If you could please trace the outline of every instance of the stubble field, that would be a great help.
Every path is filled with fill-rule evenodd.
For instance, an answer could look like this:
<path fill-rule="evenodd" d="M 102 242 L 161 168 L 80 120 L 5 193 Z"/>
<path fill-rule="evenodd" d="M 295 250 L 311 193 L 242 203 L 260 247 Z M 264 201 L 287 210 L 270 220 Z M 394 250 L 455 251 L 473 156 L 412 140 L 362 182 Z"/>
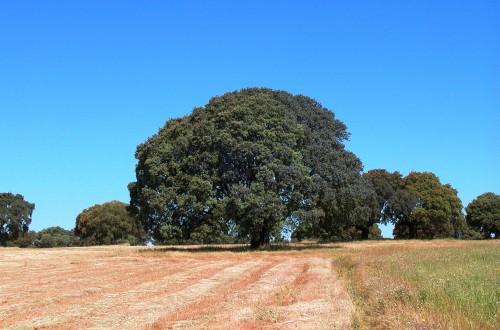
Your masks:
<path fill-rule="evenodd" d="M 98 328 L 103 329 L 179 328 L 250 329 L 265 327 L 278 328 L 329 329 L 349 327 L 352 303 L 338 280 L 329 257 L 317 252 L 198 252 L 170 251 L 132 247 L 96 247 L 91 248 L 43 249 L 1 249 L 0 253 L 2 266 L 0 271 L 1 287 L 0 328 L 15 329 L 39 328 L 64 329 Z"/>
<path fill-rule="evenodd" d="M 467 315 L 457 315 L 465 320 L 452 323 L 441 315 L 448 313 L 454 318 L 455 306 L 448 312 L 440 306 L 435 307 L 432 294 L 435 290 L 401 272 L 405 264 L 414 262 L 399 256 L 420 252 L 424 255 L 433 255 L 440 261 L 440 254 L 453 258 L 454 250 L 459 255 L 475 249 L 490 255 L 483 262 L 492 272 L 487 274 L 493 289 L 493 300 L 499 293 L 495 286 L 498 282 L 500 273 L 499 246 L 498 242 L 472 242 L 446 241 L 424 242 L 391 242 L 385 241 L 321 246 L 285 246 L 266 251 L 251 252 L 241 247 L 184 248 L 180 249 L 153 247 L 127 247 L 123 246 L 55 249 L 24 249 L 10 248 L 0 249 L 0 328 L 6 329 L 314 329 L 389 328 L 411 328 L 432 329 L 447 325 L 451 328 L 475 328 L 475 320 L 470 320 Z M 498 306 L 494 300 L 493 310 L 481 317 L 479 326 L 493 328 L 498 318 Z M 422 301 L 421 294 L 430 290 Z"/>

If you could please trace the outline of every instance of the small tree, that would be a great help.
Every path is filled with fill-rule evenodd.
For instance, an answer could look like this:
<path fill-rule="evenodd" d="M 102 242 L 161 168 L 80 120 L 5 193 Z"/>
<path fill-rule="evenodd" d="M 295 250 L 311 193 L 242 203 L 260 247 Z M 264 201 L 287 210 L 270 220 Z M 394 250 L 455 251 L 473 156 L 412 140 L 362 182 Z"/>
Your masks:
<path fill-rule="evenodd" d="M 493 234 L 495 238 L 499 238 L 500 232 L 500 196 L 491 192 L 487 192 L 479 196 L 470 203 L 466 208 L 466 220 L 468 225 L 481 233 L 484 238 L 490 238 Z"/>
<path fill-rule="evenodd" d="M 461 222 L 463 218 L 462 209 L 462 204 L 457 195 L 457 191 L 448 184 L 441 184 L 438 177 L 434 174 L 429 172 L 412 172 L 402 179 L 399 188 L 391 197 L 387 202 L 387 206 L 384 210 L 385 221 L 390 221 L 395 225 L 394 232 L 395 238 L 425 238 L 429 239 L 433 238 L 454 237 L 457 227 Z"/>
<path fill-rule="evenodd" d="M 117 201 L 114 201 L 93 206 L 81 212 L 76 219 L 75 235 L 79 236 L 82 245 L 109 245 L 127 243 L 133 245 L 139 245 L 145 243 L 145 236 L 144 232 L 136 222 L 136 218 L 130 215 L 127 211 L 127 204 Z"/>
<path fill-rule="evenodd" d="M 29 227 L 31 223 L 32 214 L 35 207 L 35 204 L 25 201 L 23 196 L 19 194 L 5 193 L 0 193 L 0 243 L 2 246 L 6 246 L 8 241 L 13 242 L 24 235 L 28 233 Z"/>

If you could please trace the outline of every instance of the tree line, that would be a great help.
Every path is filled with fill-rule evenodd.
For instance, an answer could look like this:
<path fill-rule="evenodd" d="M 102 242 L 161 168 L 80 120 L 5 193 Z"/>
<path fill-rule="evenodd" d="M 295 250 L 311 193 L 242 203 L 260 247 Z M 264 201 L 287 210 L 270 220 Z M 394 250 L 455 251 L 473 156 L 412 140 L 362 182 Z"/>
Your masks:
<path fill-rule="evenodd" d="M 128 204 L 117 201 L 113 201 L 92 206 L 82 211 L 76 218 L 75 228 L 68 230 L 58 226 L 48 227 L 37 232 L 29 229 L 35 204 L 27 202 L 21 194 L 0 193 L 0 237 L 2 246 L 34 247 L 43 248 L 101 245 L 114 245 L 118 244 L 135 245 L 142 245 L 146 243 L 147 235 L 134 218 L 127 212 Z"/>
<path fill-rule="evenodd" d="M 500 222 L 500 196 L 493 193 L 482 194 L 468 205 L 464 217 L 462 204 L 455 189 L 450 184 L 442 184 L 437 176 L 430 172 L 412 172 L 405 176 L 382 169 L 363 172 L 362 160 L 345 148 L 344 142 L 349 138 L 346 125 L 335 117 L 334 113 L 309 97 L 264 88 L 250 88 L 214 97 L 203 107 L 195 108 L 190 115 L 169 120 L 158 132 L 137 147 L 136 181 L 129 184 L 130 201 L 128 205 L 116 201 L 90 207 L 77 216 L 73 242 L 80 245 L 129 243 L 142 244 L 149 239 L 155 244 L 249 243 L 254 249 L 287 236 L 295 240 L 312 239 L 324 241 L 337 241 L 380 238 L 379 224 L 393 223 L 395 239 L 426 239 L 450 237 L 461 238 L 498 237 Z M 32 207 L 16 229 L 1 224 L 2 245 L 27 231 L 34 203 Z M 9 216 L 2 216 L 2 223 L 7 223 Z"/>

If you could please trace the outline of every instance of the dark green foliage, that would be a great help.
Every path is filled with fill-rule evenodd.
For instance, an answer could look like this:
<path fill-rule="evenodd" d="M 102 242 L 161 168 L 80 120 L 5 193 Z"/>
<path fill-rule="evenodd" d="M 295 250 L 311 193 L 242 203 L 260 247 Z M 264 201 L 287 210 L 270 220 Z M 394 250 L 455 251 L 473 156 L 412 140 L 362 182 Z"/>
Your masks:
<path fill-rule="evenodd" d="M 7 246 L 8 242 L 12 243 L 20 238 L 21 238 L 21 244 L 24 245 L 27 237 L 24 237 L 28 232 L 31 221 L 32 214 L 35 207 L 35 204 L 25 201 L 23 196 L 19 194 L 5 193 L 0 193 L 0 244 L 3 246 Z"/>
<path fill-rule="evenodd" d="M 74 236 L 73 231 L 67 230 L 61 227 L 58 226 L 54 227 L 49 227 L 40 231 L 34 235 L 32 234 L 35 238 L 33 241 L 33 246 L 41 248 L 66 247 L 76 245 L 76 239 Z"/>
<path fill-rule="evenodd" d="M 369 232 L 368 239 L 373 240 L 378 240 L 383 239 L 382 232 L 378 225 L 375 223 L 369 228 Z"/>
<path fill-rule="evenodd" d="M 462 205 L 460 200 L 457 195 L 457 191 L 448 184 L 441 184 L 438 178 L 435 174 L 427 172 L 412 172 L 402 179 L 398 190 L 390 197 L 384 210 L 385 221 L 390 221 L 395 225 L 394 232 L 394 238 L 424 238 L 429 239 L 434 238 L 455 237 L 458 229 L 463 222 Z"/>
<path fill-rule="evenodd" d="M 479 240 L 484 238 L 484 235 L 483 235 L 478 231 L 471 228 L 465 224 L 465 226 L 461 227 L 459 231 L 458 232 L 457 238 L 468 240 Z"/>
<path fill-rule="evenodd" d="M 493 234 L 495 238 L 499 238 L 500 232 L 500 196 L 491 192 L 487 192 L 479 196 L 470 203 L 466 208 L 466 216 L 467 224 L 473 229 L 481 233 L 484 238 L 490 238 Z"/>
<path fill-rule="evenodd" d="M 345 150 L 343 143 L 348 137 L 345 125 L 334 117 L 333 113 L 308 97 L 271 90 L 252 88 L 215 97 L 204 107 L 195 109 L 190 116 L 169 120 L 159 132 L 137 148 L 136 182 L 129 184 L 131 200 L 130 209 L 151 233 L 156 242 L 165 244 L 200 243 L 250 242 L 253 247 L 261 246 L 280 236 L 284 228 L 327 239 L 349 236 L 349 231 L 355 226 L 366 221 L 369 208 L 365 204 L 374 194 L 362 184 L 361 174 L 362 164 L 354 154 Z"/>
<path fill-rule="evenodd" d="M 127 204 L 117 201 L 113 201 L 107 203 L 95 205 L 81 212 L 76 219 L 75 235 L 79 237 L 82 245 L 103 245 L 124 244 L 139 245 L 145 243 L 145 235 L 142 229 L 138 224 L 135 217 L 131 216 L 127 211 Z"/>
<path fill-rule="evenodd" d="M 361 230 L 361 239 L 367 239 L 371 237 L 378 240 L 377 236 L 370 233 L 371 229 L 377 227 L 378 230 L 377 222 L 386 224 L 387 222 L 383 215 L 385 209 L 389 200 L 399 188 L 402 177 L 402 175 L 398 172 L 391 173 L 383 169 L 375 169 L 363 174 L 364 183 L 368 194 L 372 191 L 372 195 L 366 199 L 365 206 L 369 208 L 368 220 L 362 225 L 358 225 L 358 230 Z"/>
<path fill-rule="evenodd" d="M 31 231 L 26 233 L 21 233 L 15 241 L 11 242 L 8 243 L 7 246 L 16 246 L 22 248 L 32 247 L 33 239 L 34 235 Z"/>
<path fill-rule="evenodd" d="M 362 175 L 366 180 L 370 182 L 375 192 L 376 203 L 370 218 L 373 223 L 384 222 L 384 218 L 382 218 L 383 212 L 386 207 L 389 200 L 396 192 L 399 188 L 402 180 L 402 175 L 398 172 L 391 173 L 384 169 L 378 169 L 374 170 L 371 170 Z"/>

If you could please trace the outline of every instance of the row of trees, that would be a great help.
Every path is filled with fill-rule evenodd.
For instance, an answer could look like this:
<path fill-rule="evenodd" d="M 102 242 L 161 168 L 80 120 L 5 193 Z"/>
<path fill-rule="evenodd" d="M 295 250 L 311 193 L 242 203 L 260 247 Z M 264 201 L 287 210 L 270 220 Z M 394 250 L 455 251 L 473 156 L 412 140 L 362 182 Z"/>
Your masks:
<path fill-rule="evenodd" d="M 116 201 L 95 205 L 84 210 L 77 216 L 75 229 L 67 230 L 58 226 L 46 228 L 38 232 L 28 230 L 35 205 L 26 201 L 22 195 L 9 193 L 0 193 L 0 237 L 2 246 L 37 247 L 43 248 L 55 247 L 124 244 L 136 245 L 145 244 L 147 235 L 136 220 L 127 212 L 128 204 Z"/>
<path fill-rule="evenodd" d="M 398 172 L 374 170 L 363 173 L 360 159 L 345 148 L 344 143 L 349 137 L 346 127 L 333 113 L 311 98 L 268 89 L 251 88 L 212 98 L 206 106 L 194 109 L 191 115 L 167 121 L 164 127 L 137 148 L 136 182 L 129 183 L 130 205 L 115 201 L 90 207 L 78 215 L 74 231 L 66 234 L 62 228 L 50 228 L 37 234 L 31 241 L 36 246 L 115 244 L 143 244 L 148 236 L 157 244 L 214 243 L 249 242 L 254 249 L 287 235 L 298 240 L 309 238 L 327 241 L 380 238 L 378 223 L 394 223 L 394 238 L 420 238 L 467 237 L 499 235 L 500 209 L 499 195 L 488 193 L 480 196 L 466 208 L 467 216 L 462 213 L 462 204 L 455 189 L 448 184 L 442 184 L 435 174 L 428 172 L 412 172 L 404 177 Z M 3 246 L 9 240 L 29 241 L 27 234 L 34 206 L 17 195 L 2 194 L 0 238 Z"/>
<path fill-rule="evenodd" d="M 77 216 L 75 229 L 70 230 L 66 230 L 60 227 L 51 227 L 44 229 L 38 233 L 30 232 L 33 247 L 61 247 L 76 246 L 109 245 L 123 244 L 130 245 L 143 245 L 146 241 L 146 233 L 135 220 L 127 211 L 128 204 L 117 201 L 113 201 L 102 204 L 98 204 L 84 210 Z"/>
<path fill-rule="evenodd" d="M 435 213 L 423 208 L 412 213 L 397 212 L 393 210 L 403 210 L 401 198 L 406 193 L 398 191 L 406 186 L 401 182 L 410 180 L 410 177 L 420 176 L 432 180 L 437 188 L 436 177 L 431 173 L 412 173 L 404 179 L 398 172 L 390 173 L 384 170 L 373 170 L 363 175 L 371 181 L 376 189 L 378 203 L 381 217 L 377 220 L 376 211 L 370 222 L 364 227 L 355 229 L 357 238 L 368 239 L 377 239 L 381 238 L 377 223 L 386 223 L 391 222 L 397 225 L 394 232 L 397 238 L 422 238 L 445 237 L 453 236 L 459 238 L 488 238 L 499 235 L 500 204 L 500 196 L 493 193 L 486 193 L 479 196 L 467 206 L 465 218 L 460 214 L 454 224 L 446 221 L 436 221 Z M 113 201 L 85 209 L 78 215 L 75 229 L 69 230 L 57 226 L 46 228 L 38 232 L 26 229 L 30 221 L 22 223 L 26 231 L 15 231 L 7 235 L 4 246 L 36 247 L 41 248 L 80 246 L 122 244 L 138 245 L 143 244 L 147 241 L 147 234 L 130 215 L 126 210 L 128 206 L 121 202 Z M 19 203 L 26 203 L 32 205 L 24 200 L 21 195 L 10 195 L 10 200 L 13 196 Z M 295 239 L 303 239 L 304 231 L 297 230 L 293 234 Z M 13 228 L 17 222 L 12 220 L 7 226 L 3 221 L 2 228 L 7 227 Z M 406 219 L 399 223 L 394 214 Z M 5 193 L 0 200 L 5 207 Z M 7 218 L 4 206 L 2 217 Z M 411 232 L 415 233 L 414 237 L 406 235 Z M 424 233 L 438 233 L 430 236 Z M 19 235 L 14 238 L 15 232 Z M 10 219 L 16 218 L 11 215 Z"/>
<path fill-rule="evenodd" d="M 315 238 L 326 240 L 366 239 L 377 235 L 373 227 L 378 223 L 394 223 L 394 238 L 471 237 L 462 212 L 462 205 L 456 191 L 448 184 L 441 184 L 435 174 L 413 172 L 403 178 L 399 172 L 391 173 L 384 170 L 375 170 L 362 174 L 362 162 L 343 146 L 349 135 L 344 124 L 333 113 L 311 98 L 268 89 L 251 88 L 212 98 L 206 106 L 194 109 L 191 115 L 170 120 L 153 136 L 137 148 L 136 182 L 129 183 L 130 197 L 130 210 L 159 244 L 247 242 L 256 248 L 288 232 L 296 239 Z M 483 227 L 477 228 L 486 236 L 493 233 L 498 237 L 498 229 L 487 231 Z"/>

